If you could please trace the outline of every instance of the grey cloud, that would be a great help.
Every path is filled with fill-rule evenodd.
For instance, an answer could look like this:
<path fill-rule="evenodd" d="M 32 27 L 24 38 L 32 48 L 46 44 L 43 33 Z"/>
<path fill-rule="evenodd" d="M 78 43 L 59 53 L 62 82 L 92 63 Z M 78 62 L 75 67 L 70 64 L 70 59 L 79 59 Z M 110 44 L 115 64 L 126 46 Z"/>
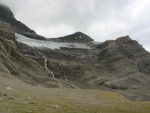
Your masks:
<path fill-rule="evenodd" d="M 55 37 L 79 31 L 83 32 L 89 35 L 97 41 L 103 41 L 109 39 L 114 39 L 120 36 L 125 35 L 130 35 L 132 38 L 137 40 L 145 46 L 145 47 L 150 48 L 150 33 L 149 35 L 150 27 L 150 18 L 149 14 L 150 6 L 150 1 L 148 0 L 92 0 L 39 0 L 0 0 L 2 2 L 8 5 L 12 9 L 15 14 L 16 18 L 20 20 L 39 33 L 48 37 Z"/>

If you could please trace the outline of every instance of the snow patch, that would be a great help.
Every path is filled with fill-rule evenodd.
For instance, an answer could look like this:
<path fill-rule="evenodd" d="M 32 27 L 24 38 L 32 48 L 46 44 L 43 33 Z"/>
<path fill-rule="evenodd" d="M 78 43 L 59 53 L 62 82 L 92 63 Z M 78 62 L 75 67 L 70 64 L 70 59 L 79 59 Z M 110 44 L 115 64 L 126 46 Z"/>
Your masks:
<path fill-rule="evenodd" d="M 71 48 L 75 48 L 88 49 L 92 49 L 90 47 L 85 44 L 75 43 L 71 43 L 57 42 L 50 41 L 40 40 L 32 39 L 25 36 L 21 35 L 17 33 L 15 33 L 16 39 L 17 41 L 22 43 L 25 44 L 30 45 L 28 46 L 40 47 L 38 48 L 43 47 L 53 49 L 60 49 L 62 47 Z"/>

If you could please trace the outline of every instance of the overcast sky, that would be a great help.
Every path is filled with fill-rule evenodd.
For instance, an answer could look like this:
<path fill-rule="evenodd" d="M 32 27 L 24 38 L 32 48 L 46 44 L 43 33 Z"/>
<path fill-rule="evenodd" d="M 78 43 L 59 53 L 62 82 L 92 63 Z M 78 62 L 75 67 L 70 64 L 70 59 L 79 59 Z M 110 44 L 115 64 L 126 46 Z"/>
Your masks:
<path fill-rule="evenodd" d="M 69 34 L 80 31 L 90 36 L 97 41 L 101 42 L 110 39 L 115 39 L 118 37 L 126 35 L 130 35 L 130 37 L 139 41 L 146 49 L 150 51 L 150 0 L 0 0 L 0 2 L 4 3 L 10 7 L 14 13 L 16 18 L 24 23 L 31 28 L 35 30 L 38 34 L 43 35 L 47 37 L 57 37 Z"/>

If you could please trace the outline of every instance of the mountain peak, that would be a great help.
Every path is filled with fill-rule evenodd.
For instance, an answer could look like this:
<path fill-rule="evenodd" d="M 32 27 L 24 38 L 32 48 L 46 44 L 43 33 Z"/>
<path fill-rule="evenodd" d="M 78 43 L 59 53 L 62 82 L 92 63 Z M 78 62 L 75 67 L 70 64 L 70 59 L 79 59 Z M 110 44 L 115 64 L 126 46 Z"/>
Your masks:
<path fill-rule="evenodd" d="M 116 41 L 121 42 L 125 42 L 132 41 L 132 40 L 129 35 L 125 35 L 127 36 L 123 36 L 116 39 Z"/>
<path fill-rule="evenodd" d="M 29 32 L 30 33 L 35 33 L 35 32 L 19 21 L 17 20 L 16 19 L 14 16 L 13 12 L 11 10 L 8 6 L 1 4 L 0 5 L 0 19 L 3 21 L 8 23 L 15 28 L 16 32 L 23 33 Z"/>
<path fill-rule="evenodd" d="M 85 43 L 93 41 L 93 39 L 87 35 L 81 32 L 75 32 L 75 33 L 65 36 L 57 38 L 55 38 L 49 39 L 53 41 L 64 42 L 77 43 Z"/>
<path fill-rule="evenodd" d="M 1 19 L 6 22 L 11 23 L 14 21 L 14 15 L 10 8 L 9 7 L 2 4 L 0 4 L 0 19 Z"/>
<path fill-rule="evenodd" d="M 73 34 L 80 35 L 85 35 L 85 34 L 79 31 L 77 32 L 76 32 Z"/>
<path fill-rule="evenodd" d="M 77 43 L 89 42 L 93 41 L 93 39 L 87 35 L 81 32 L 75 32 L 74 34 L 66 35 L 68 36 L 60 37 L 60 38 L 67 41 L 68 42 L 79 42 Z"/>

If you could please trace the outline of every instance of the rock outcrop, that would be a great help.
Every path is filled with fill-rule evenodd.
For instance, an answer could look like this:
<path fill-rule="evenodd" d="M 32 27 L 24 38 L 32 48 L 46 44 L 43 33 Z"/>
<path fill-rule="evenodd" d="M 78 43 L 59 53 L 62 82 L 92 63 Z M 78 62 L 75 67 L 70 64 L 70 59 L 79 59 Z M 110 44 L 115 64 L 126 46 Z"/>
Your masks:
<path fill-rule="evenodd" d="M 106 81 L 99 84 L 110 88 L 120 90 L 126 95 L 130 95 L 131 94 L 133 98 L 137 98 L 137 97 L 132 95 L 136 94 L 133 92 L 136 92 L 138 96 L 139 95 L 145 92 L 149 92 L 149 87 L 150 75 L 149 70 L 150 70 L 149 66 L 150 62 L 150 55 L 137 41 L 133 40 L 128 36 L 124 36 L 126 37 L 121 37 L 116 40 L 112 41 L 107 41 L 97 47 L 99 52 L 98 56 L 98 60 L 99 64 L 98 63 L 99 68 L 103 71 L 104 77 L 102 77 L 106 79 Z M 145 97 L 140 97 L 143 98 L 143 99 L 148 97 L 150 95 L 147 93 L 145 95 Z"/>

